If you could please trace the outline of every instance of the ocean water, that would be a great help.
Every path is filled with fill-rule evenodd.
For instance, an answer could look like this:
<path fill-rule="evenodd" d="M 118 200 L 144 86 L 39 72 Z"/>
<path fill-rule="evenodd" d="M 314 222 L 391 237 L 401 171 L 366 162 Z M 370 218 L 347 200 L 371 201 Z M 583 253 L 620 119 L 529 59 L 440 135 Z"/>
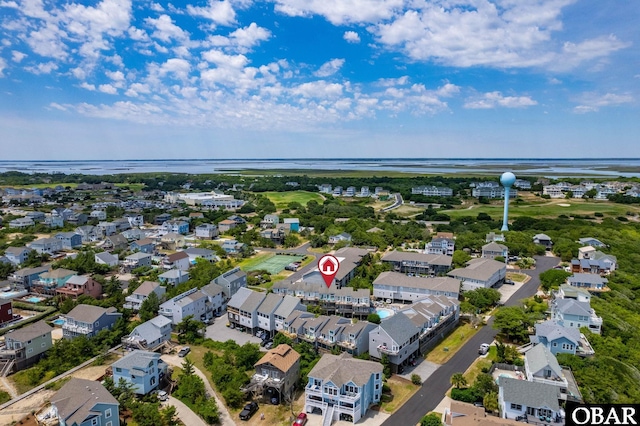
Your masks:
<path fill-rule="evenodd" d="M 447 174 L 459 172 L 474 173 L 498 173 L 509 170 L 514 171 L 518 175 L 546 176 L 553 178 L 567 176 L 640 177 L 640 159 L 490 159 L 479 159 L 381 158 L 377 159 L 363 158 L 361 159 L 188 159 L 122 160 L 35 161 L 0 161 L 0 172 L 17 171 L 28 173 L 77 173 L 91 175 L 102 175 L 130 173 L 164 172 L 201 174 L 232 173 L 250 169 L 255 170 L 362 170 L 371 171 L 373 175 L 378 171 L 390 171 L 432 174 Z"/>

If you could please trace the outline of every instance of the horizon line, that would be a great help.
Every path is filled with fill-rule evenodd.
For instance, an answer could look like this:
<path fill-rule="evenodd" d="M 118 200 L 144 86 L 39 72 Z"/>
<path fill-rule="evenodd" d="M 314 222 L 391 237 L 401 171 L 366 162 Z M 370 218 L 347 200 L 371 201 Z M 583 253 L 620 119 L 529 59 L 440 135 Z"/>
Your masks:
<path fill-rule="evenodd" d="M 329 161 L 346 160 L 404 160 L 414 162 L 424 160 L 497 160 L 504 161 L 508 160 L 516 162 L 528 161 L 551 160 L 563 160 L 586 161 L 596 160 L 600 161 L 621 160 L 627 161 L 632 160 L 640 160 L 640 157 L 536 157 L 519 158 L 507 157 L 405 157 L 285 157 L 263 158 L 235 158 L 159 158 L 137 159 L 133 158 L 121 159 L 59 159 L 55 160 L 47 159 L 20 160 L 2 159 L 0 163 L 17 162 L 23 163 L 28 162 L 44 162 L 48 163 L 63 162 L 92 162 L 147 161 L 280 161 L 284 160 L 288 161 L 297 160 Z"/>

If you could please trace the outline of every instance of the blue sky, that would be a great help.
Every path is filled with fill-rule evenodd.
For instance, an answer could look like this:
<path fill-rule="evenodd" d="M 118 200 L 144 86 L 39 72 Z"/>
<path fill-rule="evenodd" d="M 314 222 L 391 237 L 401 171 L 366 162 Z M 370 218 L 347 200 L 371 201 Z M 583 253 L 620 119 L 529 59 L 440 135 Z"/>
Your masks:
<path fill-rule="evenodd" d="M 220 0 L 179 1 L 113 0 L 70 2 L 39 0 L 0 0 L 0 144 L 3 159 L 267 158 L 354 157 L 640 157 L 640 30 L 640 2 L 624 0 L 597 1 L 593 0 Z"/>

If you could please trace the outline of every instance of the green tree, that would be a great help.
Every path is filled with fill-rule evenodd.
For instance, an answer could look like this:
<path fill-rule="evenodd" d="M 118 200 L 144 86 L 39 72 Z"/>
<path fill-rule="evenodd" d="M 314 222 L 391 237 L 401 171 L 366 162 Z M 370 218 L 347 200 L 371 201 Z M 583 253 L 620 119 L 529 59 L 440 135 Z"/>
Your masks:
<path fill-rule="evenodd" d="M 372 313 L 367 316 L 367 321 L 374 324 L 380 324 L 381 320 L 379 315 L 376 313 Z"/>
<path fill-rule="evenodd" d="M 483 404 L 486 410 L 490 412 L 498 412 L 499 407 L 498 400 L 498 396 L 497 392 L 488 392 L 483 398 Z"/>
<path fill-rule="evenodd" d="M 572 274 L 562 269 L 551 269 L 539 274 L 541 286 L 547 292 L 558 287 L 565 282 L 568 277 Z"/>
<path fill-rule="evenodd" d="M 151 292 L 145 299 L 142 303 L 138 314 L 142 322 L 145 322 L 153 318 L 157 315 L 159 308 L 160 304 L 160 300 L 155 292 Z"/>
<path fill-rule="evenodd" d="M 205 328 L 204 324 L 200 321 L 194 319 L 193 315 L 189 315 L 176 325 L 176 330 L 178 333 L 178 338 L 180 343 L 193 343 L 197 341 L 195 340 L 201 339 L 201 331 Z"/>
<path fill-rule="evenodd" d="M 455 268 L 459 268 L 464 267 L 466 263 L 470 260 L 471 260 L 471 256 L 469 254 L 462 250 L 455 250 L 452 257 L 452 264 Z"/>
<path fill-rule="evenodd" d="M 529 328 L 533 326 L 533 318 L 526 313 L 522 307 L 514 306 L 510 307 L 503 307 L 499 309 L 494 318 L 493 328 L 500 330 L 506 337 L 515 341 L 522 341 L 526 340 L 529 334 Z"/>
<path fill-rule="evenodd" d="M 464 373 L 457 372 L 459 373 L 455 373 L 451 376 L 450 381 L 452 385 L 459 389 L 460 388 L 467 385 L 467 381 L 463 374 Z"/>
<path fill-rule="evenodd" d="M 420 426 L 442 426 L 442 422 L 440 416 L 434 413 L 429 413 L 431 414 L 426 415 L 422 418 L 420 422 Z"/>

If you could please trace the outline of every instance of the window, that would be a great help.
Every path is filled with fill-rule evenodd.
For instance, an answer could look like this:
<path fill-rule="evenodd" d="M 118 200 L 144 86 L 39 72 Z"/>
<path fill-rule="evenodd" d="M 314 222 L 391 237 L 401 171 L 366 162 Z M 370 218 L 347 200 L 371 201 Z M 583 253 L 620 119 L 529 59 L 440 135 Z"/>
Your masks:
<path fill-rule="evenodd" d="M 94 426 L 98 426 L 98 419 L 99 418 L 95 417 L 91 419 L 91 425 Z"/>
<path fill-rule="evenodd" d="M 519 404 L 511 403 L 510 407 L 512 410 L 516 410 L 520 411 L 522 410 L 522 406 Z"/>
<path fill-rule="evenodd" d="M 46 345 L 46 344 L 44 341 L 42 344 L 41 342 L 41 347 L 43 347 L 43 349 Z"/>
<path fill-rule="evenodd" d="M 29 354 L 33 352 L 33 348 L 28 348 L 27 350 L 27 354 Z"/>
<path fill-rule="evenodd" d="M 105 426 L 113 426 L 113 424 L 110 420 L 109 422 L 107 422 Z"/>
<path fill-rule="evenodd" d="M 105 411 L 105 418 L 110 418 L 112 414 L 112 412 L 111 408 L 110 408 Z"/>

